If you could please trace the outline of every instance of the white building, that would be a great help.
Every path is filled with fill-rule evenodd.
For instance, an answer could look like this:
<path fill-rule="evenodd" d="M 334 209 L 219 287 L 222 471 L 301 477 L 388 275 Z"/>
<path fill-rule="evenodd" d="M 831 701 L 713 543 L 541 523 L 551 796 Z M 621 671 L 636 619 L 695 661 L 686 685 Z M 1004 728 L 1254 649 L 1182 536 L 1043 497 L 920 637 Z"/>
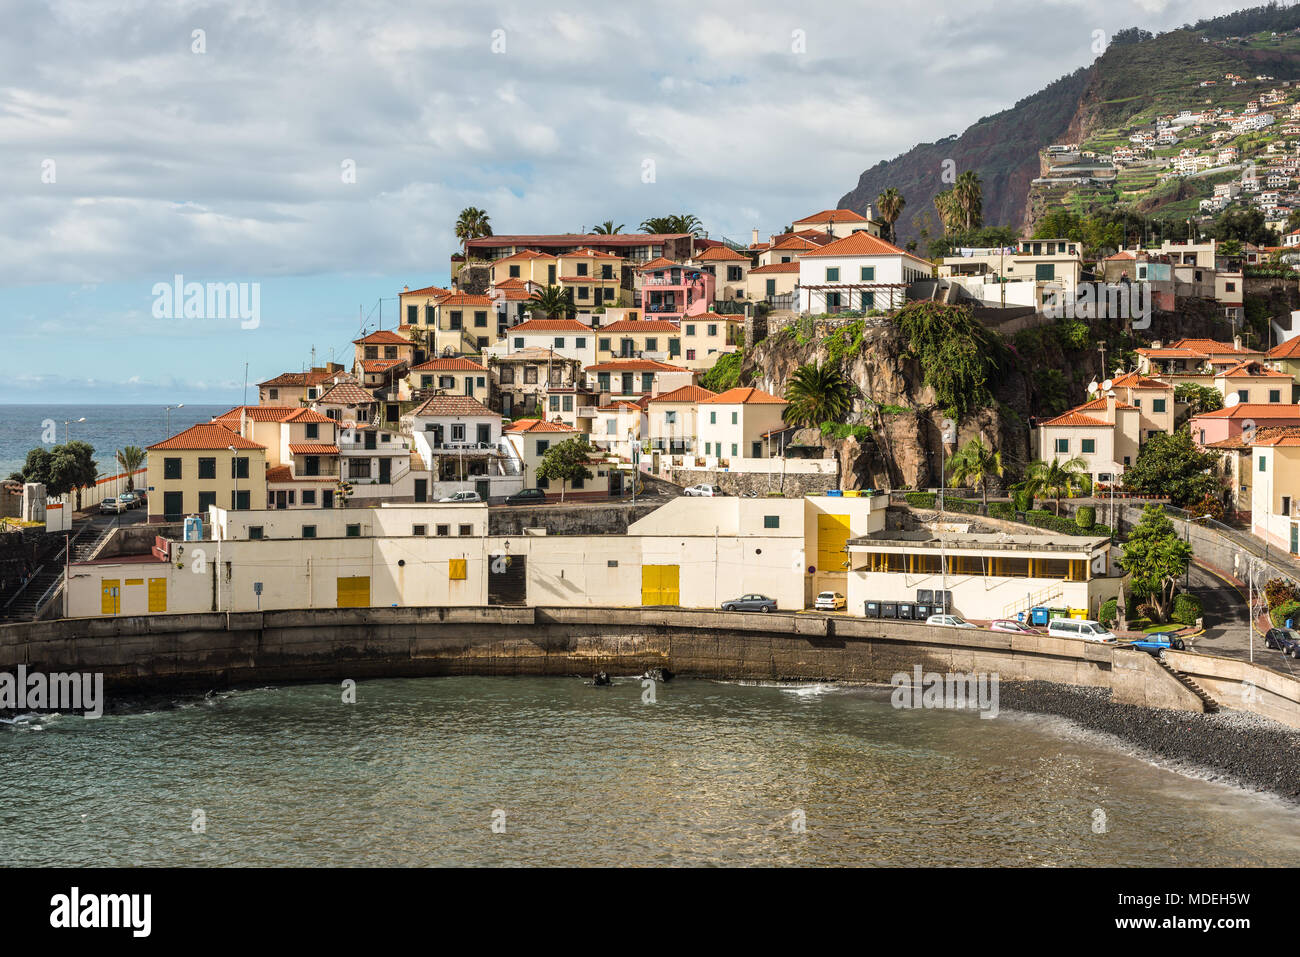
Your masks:
<path fill-rule="evenodd" d="M 929 262 L 866 232 L 858 232 L 813 251 L 803 253 L 799 260 L 800 310 L 805 313 L 835 313 L 846 311 L 888 310 L 901 307 L 905 303 L 907 287 L 912 283 L 931 278 L 933 273 Z"/>

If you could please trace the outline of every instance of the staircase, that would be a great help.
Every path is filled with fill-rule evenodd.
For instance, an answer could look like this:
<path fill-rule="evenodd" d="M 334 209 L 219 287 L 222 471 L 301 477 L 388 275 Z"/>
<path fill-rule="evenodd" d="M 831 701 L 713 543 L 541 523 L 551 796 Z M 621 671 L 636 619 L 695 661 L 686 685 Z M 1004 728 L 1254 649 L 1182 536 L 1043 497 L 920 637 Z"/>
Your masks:
<path fill-rule="evenodd" d="M 1221 706 L 1187 675 L 1178 671 L 1165 661 L 1163 657 L 1156 657 L 1156 662 L 1176 680 L 1200 699 L 1205 713 L 1217 713 Z"/>
<path fill-rule="evenodd" d="M 1063 589 L 1058 586 L 1049 586 L 1036 594 L 1030 595 L 1025 598 L 1004 607 L 1002 617 L 1007 618 L 1015 618 L 1018 613 L 1023 612 L 1028 613 L 1031 608 L 1045 606 L 1055 599 L 1063 596 Z"/>
<path fill-rule="evenodd" d="M 62 579 L 63 571 L 61 555 L 59 560 L 48 562 L 40 567 L 24 588 L 16 595 L 0 614 L 0 620 L 15 621 L 30 621 L 35 619 L 40 603 L 54 585 Z"/>

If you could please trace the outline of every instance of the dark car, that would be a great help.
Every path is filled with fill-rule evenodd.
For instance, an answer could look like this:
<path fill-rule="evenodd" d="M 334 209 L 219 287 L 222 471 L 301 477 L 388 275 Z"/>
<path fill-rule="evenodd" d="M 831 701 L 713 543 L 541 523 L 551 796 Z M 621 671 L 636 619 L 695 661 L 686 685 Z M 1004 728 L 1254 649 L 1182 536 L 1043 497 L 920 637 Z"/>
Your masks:
<path fill-rule="evenodd" d="M 538 488 L 525 488 L 511 495 L 505 499 L 505 505 L 512 505 L 539 504 L 547 502 L 547 496 L 545 490 Z"/>
<path fill-rule="evenodd" d="M 776 601 L 760 594 L 749 594 L 736 599 L 724 602 L 721 607 L 723 611 L 760 611 L 765 613 L 777 610 L 777 605 Z"/>
<path fill-rule="evenodd" d="M 1282 651 L 1284 655 L 1288 655 L 1293 658 L 1300 658 L 1300 632 L 1294 629 L 1282 628 L 1273 628 L 1268 630 L 1265 636 L 1266 647 Z"/>

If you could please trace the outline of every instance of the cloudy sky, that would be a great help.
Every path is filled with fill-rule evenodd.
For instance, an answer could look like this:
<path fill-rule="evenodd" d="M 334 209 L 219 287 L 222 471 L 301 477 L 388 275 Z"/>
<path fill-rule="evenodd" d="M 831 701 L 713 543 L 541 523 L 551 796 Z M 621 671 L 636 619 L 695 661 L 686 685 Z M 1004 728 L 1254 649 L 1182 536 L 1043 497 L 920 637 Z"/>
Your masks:
<path fill-rule="evenodd" d="M 610 218 L 632 230 L 647 216 L 692 211 L 713 234 L 747 240 L 752 226 L 766 234 L 836 201 L 868 166 L 996 112 L 1093 58 L 1093 35 L 1137 25 L 1157 32 L 1246 5 L 1208 0 L 803 0 L 465 3 L 303 2 L 0 2 L 0 309 L 7 373 L 0 382 L 0 402 L 239 402 L 247 364 L 250 383 L 330 357 L 345 358 L 361 323 L 395 325 L 397 290 L 446 281 L 456 212 L 467 204 L 485 208 L 497 233 L 578 231 Z M 260 283 L 260 325 L 246 330 L 237 319 L 155 318 L 153 286 L 179 274 L 188 281 Z"/>

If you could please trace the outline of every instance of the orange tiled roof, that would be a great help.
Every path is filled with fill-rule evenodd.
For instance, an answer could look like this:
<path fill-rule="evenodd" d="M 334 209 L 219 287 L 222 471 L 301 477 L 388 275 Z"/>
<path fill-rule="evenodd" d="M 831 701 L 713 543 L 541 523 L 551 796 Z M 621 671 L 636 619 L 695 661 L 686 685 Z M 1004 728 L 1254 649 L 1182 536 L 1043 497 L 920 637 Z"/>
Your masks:
<path fill-rule="evenodd" d="M 224 425 L 237 424 L 241 419 L 241 413 L 249 420 L 257 422 L 282 421 L 299 409 L 295 407 L 279 406 L 239 406 L 213 418 L 212 422 Z"/>
<path fill-rule="evenodd" d="M 462 293 L 451 293 L 438 300 L 437 305 L 440 307 L 470 306 L 493 306 L 493 301 L 489 296 L 485 295 Z"/>
<path fill-rule="evenodd" d="M 1118 388 L 1153 389 L 1165 391 L 1173 390 L 1173 385 L 1143 376 L 1135 372 L 1129 372 L 1116 377 L 1112 381 L 1113 387 Z"/>
<path fill-rule="evenodd" d="M 900 255 L 930 266 L 929 262 L 892 244 L 862 231 L 835 241 L 819 249 L 804 253 L 802 259 L 854 256 L 867 256 Z"/>
<path fill-rule="evenodd" d="M 678 323 L 665 320 L 638 320 L 624 319 L 606 326 L 602 326 L 598 331 L 603 334 L 608 332 L 629 333 L 651 333 L 678 332 L 680 327 Z"/>
<path fill-rule="evenodd" d="M 339 383 L 328 390 L 316 401 L 322 403 L 354 406 L 374 403 L 378 401 L 373 394 L 354 383 Z"/>
<path fill-rule="evenodd" d="M 1105 397 L 1100 397 L 1078 406 L 1068 411 L 1075 412 L 1083 412 L 1105 410 L 1108 404 L 1108 399 Z M 1136 411 L 1137 407 L 1131 404 L 1116 400 L 1116 408 L 1120 410 L 1127 410 Z"/>
<path fill-rule="evenodd" d="M 751 258 L 724 245 L 717 245 L 704 250 L 695 256 L 696 261 L 724 261 L 749 262 Z"/>
<path fill-rule="evenodd" d="M 1192 349 L 1209 355 L 1228 354 L 1255 354 L 1253 350 L 1242 349 L 1231 343 L 1226 343 L 1207 338 L 1182 338 L 1170 344 L 1170 348 Z"/>
<path fill-rule="evenodd" d="M 1300 406 L 1287 404 L 1267 403 L 1239 403 L 1232 406 L 1228 406 L 1209 412 L 1204 412 L 1192 418 L 1196 419 L 1210 418 L 1215 419 L 1262 418 L 1295 418 L 1300 419 Z"/>
<path fill-rule="evenodd" d="M 653 397 L 648 401 L 652 403 L 667 402 L 699 402 L 717 396 L 714 392 L 701 386 L 689 385 Z"/>
<path fill-rule="evenodd" d="M 536 419 L 519 419 L 514 421 L 502 431 L 523 433 L 540 432 L 573 432 L 577 430 L 562 423 Z"/>
<path fill-rule="evenodd" d="M 396 366 L 404 364 L 407 360 L 399 359 L 362 359 L 361 363 L 363 371 L 369 373 L 377 373 L 386 371 Z"/>
<path fill-rule="evenodd" d="M 1270 349 L 1267 354 L 1270 358 L 1279 359 L 1291 359 L 1300 358 L 1300 336 L 1297 336 Z"/>
<path fill-rule="evenodd" d="M 1072 427 L 1080 427 L 1084 426 L 1110 428 L 1111 424 L 1091 416 L 1076 413 L 1071 411 L 1041 423 L 1042 426 Z"/>
<path fill-rule="evenodd" d="M 737 387 L 700 401 L 711 404 L 788 404 L 787 400 L 751 387 Z"/>
<path fill-rule="evenodd" d="M 1284 378 L 1291 379 L 1291 376 L 1279 371 L 1267 368 L 1257 361 L 1245 360 L 1218 373 L 1218 377 L 1231 378 L 1255 377 L 1270 378 Z"/>
<path fill-rule="evenodd" d="M 523 332 L 559 332 L 563 331 L 582 332 L 591 332 L 592 328 L 576 320 L 566 319 L 547 318 L 545 319 L 530 319 L 511 327 L 507 331 L 507 335 Z"/>
<path fill-rule="evenodd" d="M 233 446 L 237 450 L 266 450 L 264 446 L 246 439 L 224 425 L 215 423 L 205 423 L 196 425 L 160 442 L 148 447 L 148 451 L 195 450 L 215 450 L 226 449 Z"/>
<path fill-rule="evenodd" d="M 843 223 L 844 222 L 864 223 L 869 221 L 866 217 L 851 210 L 843 209 L 828 209 L 794 221 L 792 225 L 807 224 L 818 224 L 830 221 Z"/>
<path fill-rule="evenodd" d="M 337 445 L 325 443 L 291 443 L 289 446 L 290 453 L 296 455 L 340 455 Z"/>
<path fill-rule="evenodd" d="M 585 367 L 585 371 L 594 372 L 608 371 L 612 372 L 625 371 L 646 371 L 687 372 L 691 371 L 679 366 L 644 358 L 616 358 Z"/>
<path fill-rule="evenodd" d="M 418 289 L 410 290 L 404 289 L 400 295 L 424 295 L 432 298 L 450 294 L 451 290 L 435 286 L 428 286 Z"/>
<path fill-rule="evenodd" d="M 414 416 L 484 416 L 488 417 L 499 416 L 472 396 L 437 395 L 429 398 L 410 414 Z"/>
<path fill-rule="evenodd" d="M 681 264 L 661 256 L 653 259 L 638 268 L 640 272 L 653 271 L 673 267 L 679 267 Z"/>
<path fill-rule="evenodd" d="M 800 271 L 800 264 L 796 261 L 790 262 L 774 263 L 754 268 L 750 270 L 750 275 L 772 273 L 789 273 L 798 274 Z"/>
<path fill-rule="evenodd" d="M 390 330 L 378 330 L 364 337 L 354 340 L 353 344 L 380 344 L 411 345 L 410 340 Z"/>
<path fill-rule="evenodd" d="M 1300 427 L 1280 427 L 1271 429 L 1261 430 L 1257 433 L 1254 442 L 1255 446 L 1272 447 L 1291 447 L 1300 446 Z"/>
<path fill-rule="evenodd" d="M 438 371 L 460 371 L 487 372 L 486 367 L 465 357 L 439 357 L 419 364 L 412 367 L 412 372 Z"/>

